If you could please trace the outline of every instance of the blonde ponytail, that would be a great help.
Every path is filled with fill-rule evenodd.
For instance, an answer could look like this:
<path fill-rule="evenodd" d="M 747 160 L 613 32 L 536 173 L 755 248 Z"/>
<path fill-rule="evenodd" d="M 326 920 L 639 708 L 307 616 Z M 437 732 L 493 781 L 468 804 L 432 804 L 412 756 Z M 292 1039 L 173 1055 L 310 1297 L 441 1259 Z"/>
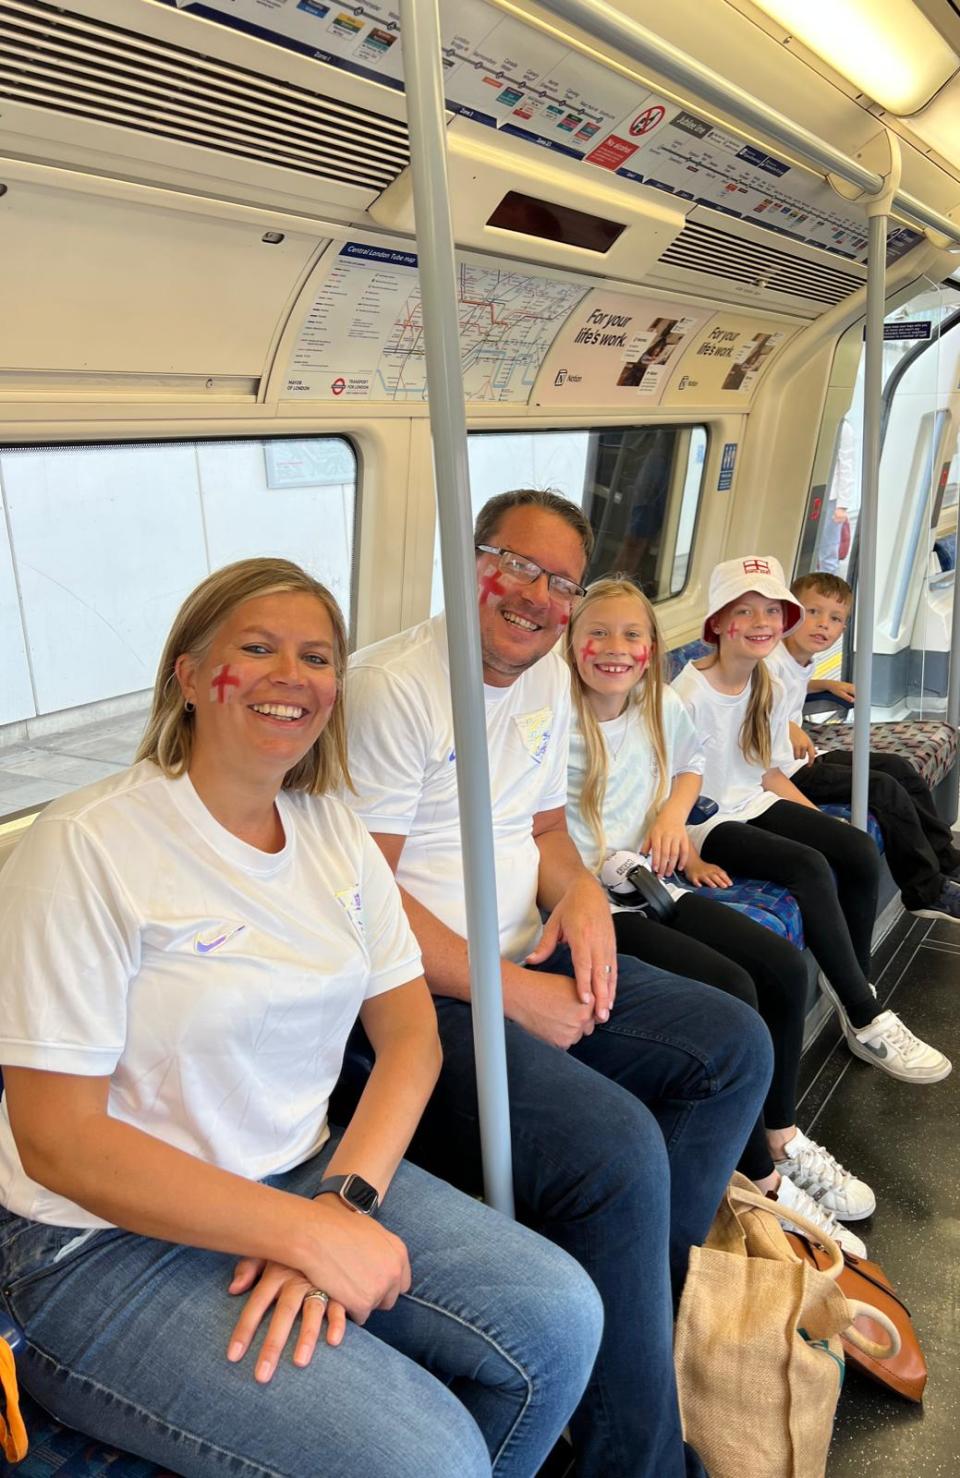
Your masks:
<path fill-rule="evenodd" d="M 770 719 L 773 700 L 773 687 L 771 678 L 764 661 L 760 660 L 752 673 L 750 698 L 739 736 L 739 744 L 745 760 L 749 763 L 761 765 L 765 772 L 771 767 L 772 745 Z"/>

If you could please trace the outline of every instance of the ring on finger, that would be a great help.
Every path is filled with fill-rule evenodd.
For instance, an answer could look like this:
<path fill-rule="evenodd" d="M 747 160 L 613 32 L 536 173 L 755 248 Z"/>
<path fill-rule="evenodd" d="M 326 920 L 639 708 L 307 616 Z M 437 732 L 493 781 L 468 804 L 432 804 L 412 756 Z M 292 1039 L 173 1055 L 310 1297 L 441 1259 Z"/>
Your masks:
<path fill-rule="evenodd" d="M 609 975 L 612 971 L 612 964 L 605 964 L 603 967 L 604 974 Z"/>
<path fill-rule="evenodd" d="M 329 1294 L 318 1288 L 313 1288 L 304 1296 L 304 1303 L 311 1300 L 320 1300 L 325 1308 L 329 1302 Z"/>

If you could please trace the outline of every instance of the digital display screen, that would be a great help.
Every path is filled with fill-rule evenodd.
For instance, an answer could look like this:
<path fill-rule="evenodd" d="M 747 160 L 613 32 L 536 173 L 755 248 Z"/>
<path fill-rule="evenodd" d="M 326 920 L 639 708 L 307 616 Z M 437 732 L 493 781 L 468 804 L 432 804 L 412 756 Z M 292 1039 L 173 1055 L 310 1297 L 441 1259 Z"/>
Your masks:
<path fill-rule="evenodd" d="M 625 230 L 625 225 L 565 206 L 545 201 L 514 191 L 508 191 L 486 223 L 503 230 L 573 246 L 599 253 L 607 252 Z"/>

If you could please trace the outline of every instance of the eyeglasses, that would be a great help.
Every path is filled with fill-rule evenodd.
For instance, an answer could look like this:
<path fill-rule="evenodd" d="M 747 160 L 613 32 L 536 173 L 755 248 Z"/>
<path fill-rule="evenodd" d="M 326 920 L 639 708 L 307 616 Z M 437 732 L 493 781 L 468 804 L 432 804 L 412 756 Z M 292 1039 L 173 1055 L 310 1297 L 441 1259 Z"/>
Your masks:
<path fill-rule="evenodd" d="M 557 601 L 568 604 L 586 595 L 585 587 L 565 576 L 550 572 L 534 562 L 507 549 L 500 547 L 477 545 L 476 551 L 497 557 L 499 570 L 503 575 L 519 584 L 532 585 L 543 575 L 547 575 L 548 589 Z"/>

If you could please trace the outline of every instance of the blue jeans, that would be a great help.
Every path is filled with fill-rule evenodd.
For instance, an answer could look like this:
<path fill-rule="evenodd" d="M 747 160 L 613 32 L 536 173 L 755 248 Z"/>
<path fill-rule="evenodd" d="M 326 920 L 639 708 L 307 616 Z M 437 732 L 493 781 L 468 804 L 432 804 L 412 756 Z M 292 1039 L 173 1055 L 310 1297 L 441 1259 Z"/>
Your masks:
<path fill-rule="evenodd" d="M 229 1365 L 224 1352 L 243 1301 L 227 1294 L 234 1258 L 113 1230 L 85 1234 L 26 1221 L 0 1209 L 0 1278 L 7 1307 L 26 1335 L 16 1359 L 24 1389 L 66 1424 L 192 1478 L 275 1478 L 358 1478 L 530 1477 L 544 1460 L 582 1394 L 599 1343 L 602 1315 L 596 1291 L 572 1259 L 524 1229 L 403 1162 L 379 1217 L 409 1248 L 414 1282 L 392 1311 L 373 1313 L 364 1327 L 348 1323 L 343 1345 L 333 1350 L 320 1343 L 309 1367 L 300 1370 L 286 1358 L 266 1387 L 252 1376 L 259 1340 L 239 1365 Z M 299 1195 L 312 1195 L 333 1149 L 330 1143 L 316 1158 L 269 1182 Z"/>
<path fill-rule="evenodd" d="M 603 1341 L 587 1392 L 571 1423 L 580 1478 L 675 1478 L 704 1472 L 697 1458 L 682 1443 L 672 1363 L 673 1292 L 679 1297 L 692 1244 L 702 1242 L 766 1094 L 773 1064 L 769 1033 L 757 1013 L 732 997 L 621 955 L 616 1005 L 609 1021 L 565 1054 L 508 1021 L 506 1029 L 517 1217 L 577 1258 L 602 1294 L 605 1318 Z M 436 1003 L 444 1054 L 442 1076 L 409 1152 L 414 1159 L 465 1189 L 477 1193 L 481 1184 L 477 1106 L 469 1005 L 440 997 Z M 540 968 L 573 974 L 565 949 Z"/>

